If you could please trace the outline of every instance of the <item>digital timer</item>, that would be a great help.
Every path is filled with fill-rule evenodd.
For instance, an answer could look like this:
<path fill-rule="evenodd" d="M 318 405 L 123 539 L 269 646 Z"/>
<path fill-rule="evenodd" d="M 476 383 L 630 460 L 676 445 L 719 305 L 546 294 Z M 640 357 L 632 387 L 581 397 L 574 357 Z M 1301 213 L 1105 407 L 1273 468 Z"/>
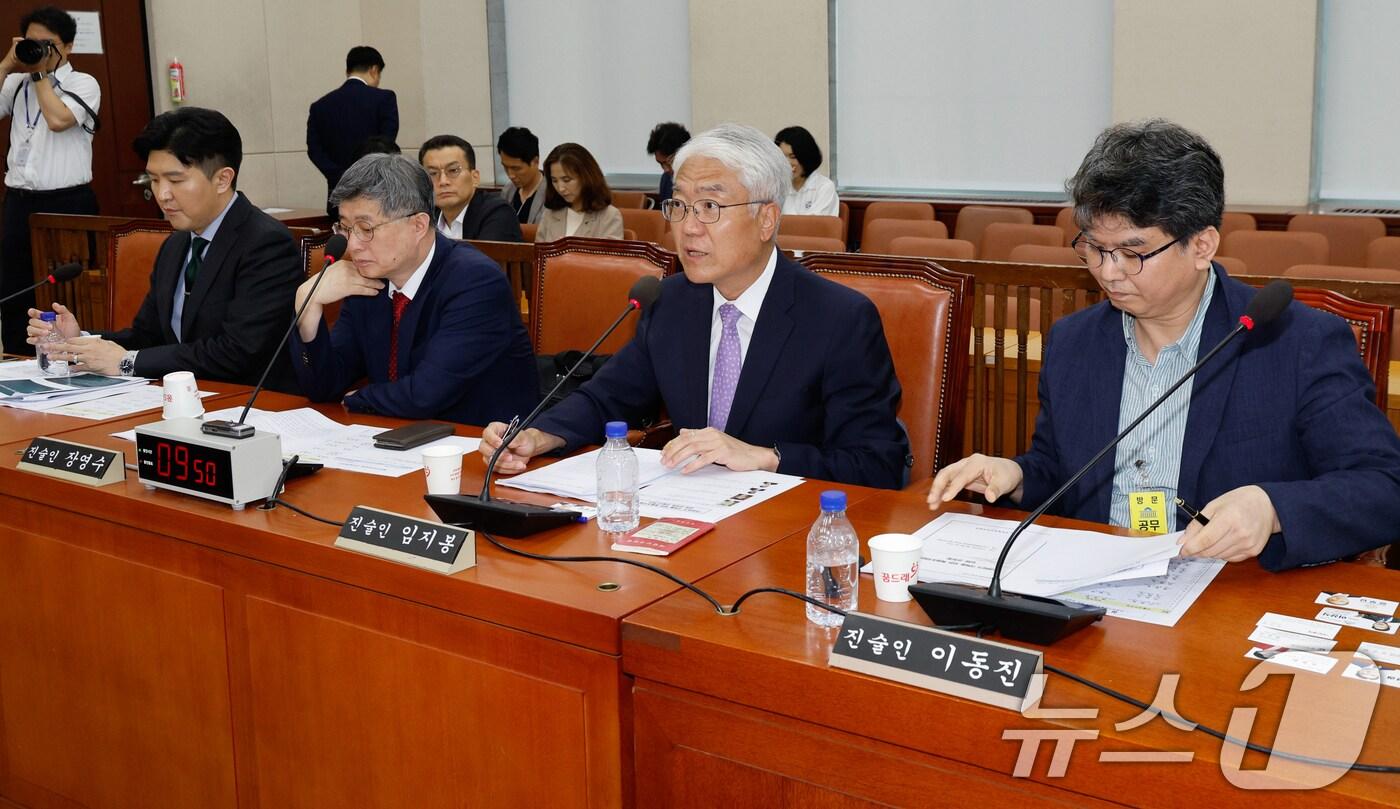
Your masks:
<path fill-rule="evenodd" d="M 178 418 L 136 427 L 138 477 L 147 486 L 169 489 L 228 504 L 240 510 L 248 503 L 270 497 L 283 468 L 279 435 L 261 431 L 252 437 L 240 440 L 202 433 L 200 419 Z"/>

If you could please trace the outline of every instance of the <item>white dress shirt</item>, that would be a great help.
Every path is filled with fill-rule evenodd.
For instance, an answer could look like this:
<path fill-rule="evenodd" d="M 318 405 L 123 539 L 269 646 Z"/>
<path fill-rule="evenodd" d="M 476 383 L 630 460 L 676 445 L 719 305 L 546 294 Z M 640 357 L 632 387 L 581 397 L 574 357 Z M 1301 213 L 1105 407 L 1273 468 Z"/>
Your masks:
<path fill-rule="evenodd" d="M 11 115 L 10 142 L 5 183 L 8 187 L 37 191 L 64 189 L 89 183 L 92 178 L 92 135 L 83 129 L 83 125 L 92 126 L 93 122 L 77 101 L 55 88 L 60 98 L 77 120 L 75 125 L 61 132 L 51 131 L 39 105 L 37 94 L 29 73 L 10 74 L 0 88 L 0 117 Z M 78 96 L 96 112 L 100 108 L 100 87 L 92 76 L 74 70 L 70 64 L 65 63 L 42 81 L 56 81 L 62 88 Z"/>
<path fill-rule="evenodd" d="M 402 294 L 408 297 L 410 301 L 415 300 L 419 288 L 433 259 L 435 252 L 435 241 L 424 260 L 416 269 L 401 289 L 395 286 L 392 282 L 388 282 L 391 301 L 394 294 Z"/>
<path fill-rule="evenodd" d="M 440 212 L 437 224 L 437 230 L 444 235 L 455 240 L 461 240 L 464 217 L 469 205 L 463 207 L 452 221 L 445 221 L 444 215 Z"/>
<path fill-rule="evenodd" d="M 773 249 L 764 270 L 756 280 L 732 302 L 726 299 L 717 288 L 713 289 L 712 323 L 707 382 L 707 413 L 712 392 L 714 371 L 723 329 L 720 308 L 724 303 L 732 303 L 741 313 L 736 325 L 739 337 L 741 361 L 746 358 L 753 331 L 775 271 L 778 250 Z"/>
<path fill-rule="evenodd" d="M 785 200 L 782 207 L 782 213 L 786 215 L 814 215 L 839 216 L 839 197 L 834 183 L 823 174 L 815 172 L 807 176 L 801 189 L 794 190 Z"/>

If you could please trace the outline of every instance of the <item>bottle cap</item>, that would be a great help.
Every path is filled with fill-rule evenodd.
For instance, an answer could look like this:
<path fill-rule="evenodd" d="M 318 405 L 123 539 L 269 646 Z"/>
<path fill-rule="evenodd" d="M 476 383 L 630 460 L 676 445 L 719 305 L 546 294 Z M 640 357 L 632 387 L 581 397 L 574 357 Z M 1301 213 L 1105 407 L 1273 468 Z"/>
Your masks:
<path fill-rule="evenodd" d="M 606 423 L 605 428 L 605 437 L 609 439 L 620 438 L 626 438 L 628 430 L 628 424 L 624 421 L 611 421 Z"/>
<path fill-rule="evenodd" d="M 845 511 L 847 504 L 847 497 L 845 492 L 837 490 L 829 490 L 821 493 L 820 498 L 820 506 L 823 511 Z"/>
<path fill-rule="evenodd" d="M 40 319 L 45 322 L 56 322 L 56 313 L 52 312 L 41 312 Z"/>

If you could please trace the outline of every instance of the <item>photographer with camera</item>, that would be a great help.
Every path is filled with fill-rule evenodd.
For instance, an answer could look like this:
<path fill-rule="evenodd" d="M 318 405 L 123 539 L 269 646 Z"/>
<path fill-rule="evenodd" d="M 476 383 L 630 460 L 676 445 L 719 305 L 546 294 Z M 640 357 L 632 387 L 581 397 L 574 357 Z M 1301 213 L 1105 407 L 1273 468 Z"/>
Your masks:
<path fill-rule="evenodd" d="M 0 297 L 34 283 L 29 218 L 32 213 L 96 214 L 99 206 L 92 190 L 92 137 L 98 125 L 96 110 L 101 100 L 98 82 L 90 75 L 74 70 L 68 60 L 78 28 L 73 16 L 53 6 L 43 6 L 22 17 L 19 28 L 23 36 L 16 38 L 0 64 L 0 118 L 11 115 L 10 140 L 0 232 Z M 32 291 L 0 306 L 0 335 L 6 352 L 32 354 L 34 348 L 26 342 L 27 310 L 36 304 Z"/>

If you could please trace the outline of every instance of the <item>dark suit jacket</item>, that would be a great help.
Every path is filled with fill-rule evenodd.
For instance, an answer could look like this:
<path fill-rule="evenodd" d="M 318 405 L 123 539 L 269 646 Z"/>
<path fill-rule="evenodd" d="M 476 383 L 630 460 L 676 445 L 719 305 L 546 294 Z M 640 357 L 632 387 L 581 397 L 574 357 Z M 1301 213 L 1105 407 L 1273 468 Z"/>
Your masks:
<path fill-rule="evenodd" d="M 896 488 L 902 484 L 909 458 L 908 440 L 896 417 L 901 394 L 878 312 L 867 297 L 808 271 L 780 254 L 754 329 L 735 394 L 726 432 L 749 444 L 777 448 L 781 455 L 780 472 L 852 484 Z M 709 356 L 713 307 L 712 285 L 693 283 L 680 273 L 663 281 L 661 296 L 649 312 L 644 312 L 634 339 L 608 361 L 592 379 L 544 414 L 535 427 L 566 439 L 567 449 L 601 441 L 606 420 L 625 420 L 635 427 L 664 405 L 676 428 L 704 428 L 708 419 Z"/>
<path fill-rule="evenodd" d="M 178 341 L 170 325 L 177 281 L 182 273 L 193 234 L 175 231 L 160 247 L 149 282 L 149 290 L 130 328 L 103 335 L 129 349 L 138 350 L 135 374 L 156 379 L 174 370 L 191 370 L 197 378 L 255 385 L 270 360 L 277 359 L 267 385 L 276 390 L 294 390 L 294 381 L 286 358 L 274 352 L 289 324 L 295 290 L 304 279 L 298 248 L 287 228 L 254 206 L 240 192 L 205 252 L 196 280 L 184 302 L 181 327 L 183 341 Z"/>
<path fill-rule="evenodd" d="M 371 412 L 411 419 L 439 418 L 475 425 L 527 415 L 538 402 L 538 381 L 532 349 L 509 284 L 499 266 L 469 245 L 435 234 L 435 253 L 413 300 L 404 312 L 400 325 L 396 382 L 388 380 L 388 357 L 392 320 L 392 306 L 387 285 L 376 297 L 354 296 L 343 301 L 334 327 L 328 330 L 323 320 L 314 341 L 303 344 L 297 331 L 292 334 L 291 357 L 306 396 L 315 401 L 336 401 L 356 382 L 368 376 L 369 383 L 344 400 L 353 412 Z"/>
<path fill-rule="evenodd" d="M 377 135 L 397 139 L 399 124 L 396 96 L 393 91 L 369 86 L 359 79 L 347 78 L 343 85 L 320 98 L 311 105 L 307 125 L 307 145 L 309 157 L 327 180 L 329 193 L 352 162 L 352 157 L 367 138 Z"/>
<path fill-rule="evenodd" d="M 468 204 L 463 216 L 462 229 L 462 238 L 470 240 L 484 240 L 514 242 L 523 242 L 523 235 L 515 212 L 509 204 L 494 193 L 488 193 L 478 189 Z M 435 224 L 441 211 L 434 218 Z"/>
<path fill-rule="evenodd" d="M 1274 322 L 1237 338 L 1194 377 L 1179 476 L 1179 497 L 1198 507 L 1234 488 L 1255 483 L 1268 493 L 1284 531 L 1271 537 L 1260 558 L 1261 565 L 1274 570 L 1333 560 L 1392 542 L 1400 533 L 1400 439 L 1375 404 L 1373 381 L 1360 360 L 1353 332 L 1342 319 L 1294 301 Z M 1051 332 L 1039 380 L 1040 409 L 1030 452 L 1016 459 L 1025 473 L 1023 508 L 1036 507 L 1117 433 L 1126 351 L 1120 311 L 1103 302 L 1057 322 Z M 1234 327 L 1256 290 L 1230 278 L 1215 264 L 1217 286 L 1203 326 L 1199 355 L 1208 352 Z M 1111 452 L 1054 506 L 1053 513 L 1100 522 L 1108 521 L 1113 472 Z"/>

